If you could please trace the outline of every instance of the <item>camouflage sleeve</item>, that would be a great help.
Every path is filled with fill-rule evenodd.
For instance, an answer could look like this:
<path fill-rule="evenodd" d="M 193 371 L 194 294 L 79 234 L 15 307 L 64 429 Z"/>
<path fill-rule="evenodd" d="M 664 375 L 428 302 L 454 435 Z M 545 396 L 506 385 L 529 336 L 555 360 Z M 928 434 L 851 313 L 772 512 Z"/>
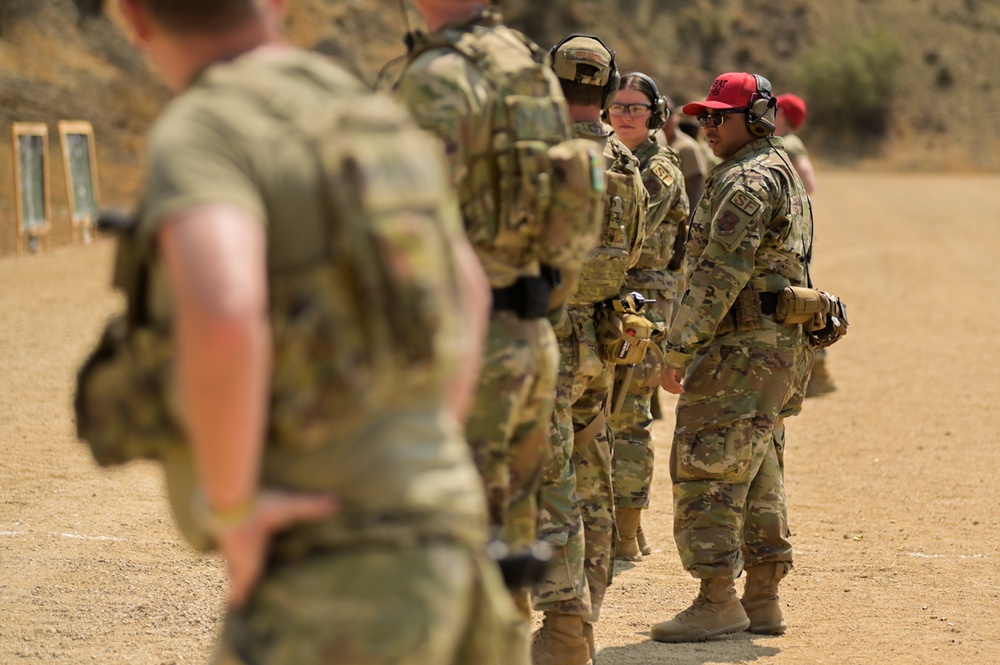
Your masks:
<path fill-rule="evenodd" d="M 671 367 L 683 369 L 697 350 L 711 342 L 718 326 L 733 304 L 740 291 L 747 285 L 754 271 L 756 251 L 760 245 L 764 223 L 770 218 L 773 208 L 766 193 L 766 184 L 745 178 L 722 184 L 717 191 L 717 199 L 712 202 L 708 244 L 694 265 L 688 290 L 684 297 L 667 337 L 666 363 Z"/>
<path fill-rule="evenodd" d="M 463 177 L 470 154 L 474 154 L 473 143 L 478 130 L 477 122 L 486 117 L 485 108 L 488 92 L 483 78 L 470 61 L 459 53 L 449 49 L 433 49 L 420 55 L 406 69 L 397 85 L 396 96 L 412 113 L 420 126 L 436 134 L 444 143 L 454 182 L 459 183 Z"/>
<path fill-rule="evenodd" d="M 644 185 L 649 195 L 650 203 L 647 211 L 646 226 L 646 237 L 672 249 L 681 225 L 686 224 L 689 213 L 689 203 L 684 187 L 684 178 L 679 168 L 665 155 L 656 155 L 651 160 L 644 174 Z M 670 259 L 669 250 L 660 253 Z M 666 269 L 665 263 L 657 269 Z"/>

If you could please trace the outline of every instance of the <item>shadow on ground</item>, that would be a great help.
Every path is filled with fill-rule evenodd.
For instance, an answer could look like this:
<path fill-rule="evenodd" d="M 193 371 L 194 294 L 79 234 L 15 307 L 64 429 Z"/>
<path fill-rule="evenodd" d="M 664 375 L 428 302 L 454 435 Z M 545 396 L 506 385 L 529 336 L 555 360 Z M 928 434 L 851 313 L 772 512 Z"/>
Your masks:
<path fill-rule="evenodd" d="M 669 663 L 673 665 L 702 665 L 706 663 L 749 663 L 762 659 L 771 658 L 779 654 L 781 649 L 768 643 L 772 638 L 744 633 L 722 637 L 707 642 L 675 644 L 661 643 L 651 640 L 649 630 L 635 633 L 636 643 L 600 649 L 596 663 L 613 662 L 617 665 L 649 665 L 655 663 Z"/>

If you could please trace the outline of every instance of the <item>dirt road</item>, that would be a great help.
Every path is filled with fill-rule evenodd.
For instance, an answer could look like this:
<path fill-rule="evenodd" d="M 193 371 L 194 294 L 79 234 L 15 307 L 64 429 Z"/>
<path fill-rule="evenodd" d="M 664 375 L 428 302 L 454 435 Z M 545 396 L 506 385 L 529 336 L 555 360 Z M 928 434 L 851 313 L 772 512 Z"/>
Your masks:
<path fill-rule="evenodd" d="M 597 629 L 601 665 L 650 664 L 1000 663 L 1000 506 L 1000 351 L 1000 257 L 1000 177 L 819 173 L 814 274 L 816 285 L 841 295 L 849 305 L 851 334 L 829 352 L 829 367 L 840 390 L 806 402 L 805 413 L 789 422 L 786 478 L 797 565 L 782 586 L 782 603 L 791 629 L 782 638 L 741 634 L 696 645 L 665 645 L 649 641 L 649 626 L 688 606 L 697 584 L 681 569 L 671 537 L 670 489 L 665 466 L 658 466 L 652 506 L 643 523 L 657 552 L 640 564 L 620 564 Z M 0 665 L 41 662 L 162 664 L 207 662 L 226 585 L 220 561 L 191 553 L 173 530 L 156 467 L 144 464 L 102 472 L 74 438 L 69 406 L 73 371 L 94 341 L 103 319 L 121 304 L 109 290 L 110 244 L 61 249 L 41 256 L 0 259 L 0 635 Z M 657 422 L 657 453 L 666 460 L 673 421 Z"/>

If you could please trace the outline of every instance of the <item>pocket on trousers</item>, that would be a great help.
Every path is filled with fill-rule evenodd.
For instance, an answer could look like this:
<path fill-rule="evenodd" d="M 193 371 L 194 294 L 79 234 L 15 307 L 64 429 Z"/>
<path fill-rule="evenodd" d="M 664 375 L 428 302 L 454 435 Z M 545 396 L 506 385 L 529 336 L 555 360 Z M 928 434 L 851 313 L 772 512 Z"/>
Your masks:
<path fill-rule="evenodd" d="M 680 481 L 708 480 L 722 482 L 741 482 L 747 479 L 753 452 L 753 421 L 756 410 L 756 392 L 742 392 L 704 398 L 682 404 L 678 409 L 675 436 L 675 480 Z"/>

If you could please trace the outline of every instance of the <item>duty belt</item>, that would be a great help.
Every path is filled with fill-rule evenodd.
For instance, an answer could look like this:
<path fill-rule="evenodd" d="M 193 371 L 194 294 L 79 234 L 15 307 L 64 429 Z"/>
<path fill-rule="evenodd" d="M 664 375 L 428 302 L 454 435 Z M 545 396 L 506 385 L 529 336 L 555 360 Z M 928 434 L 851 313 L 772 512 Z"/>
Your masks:
<path fill-rule="evenodd" d="M 762 322 L 754 322 L 762 315 L 773 316 L 776 312 L 779 293 L 773 292 L 759 292 L 749 287 L 740 292 L 736 301 L 720 322 L 715 332 L 716 336 L 738 331 L 745 332 L 760 328 Z"/>

